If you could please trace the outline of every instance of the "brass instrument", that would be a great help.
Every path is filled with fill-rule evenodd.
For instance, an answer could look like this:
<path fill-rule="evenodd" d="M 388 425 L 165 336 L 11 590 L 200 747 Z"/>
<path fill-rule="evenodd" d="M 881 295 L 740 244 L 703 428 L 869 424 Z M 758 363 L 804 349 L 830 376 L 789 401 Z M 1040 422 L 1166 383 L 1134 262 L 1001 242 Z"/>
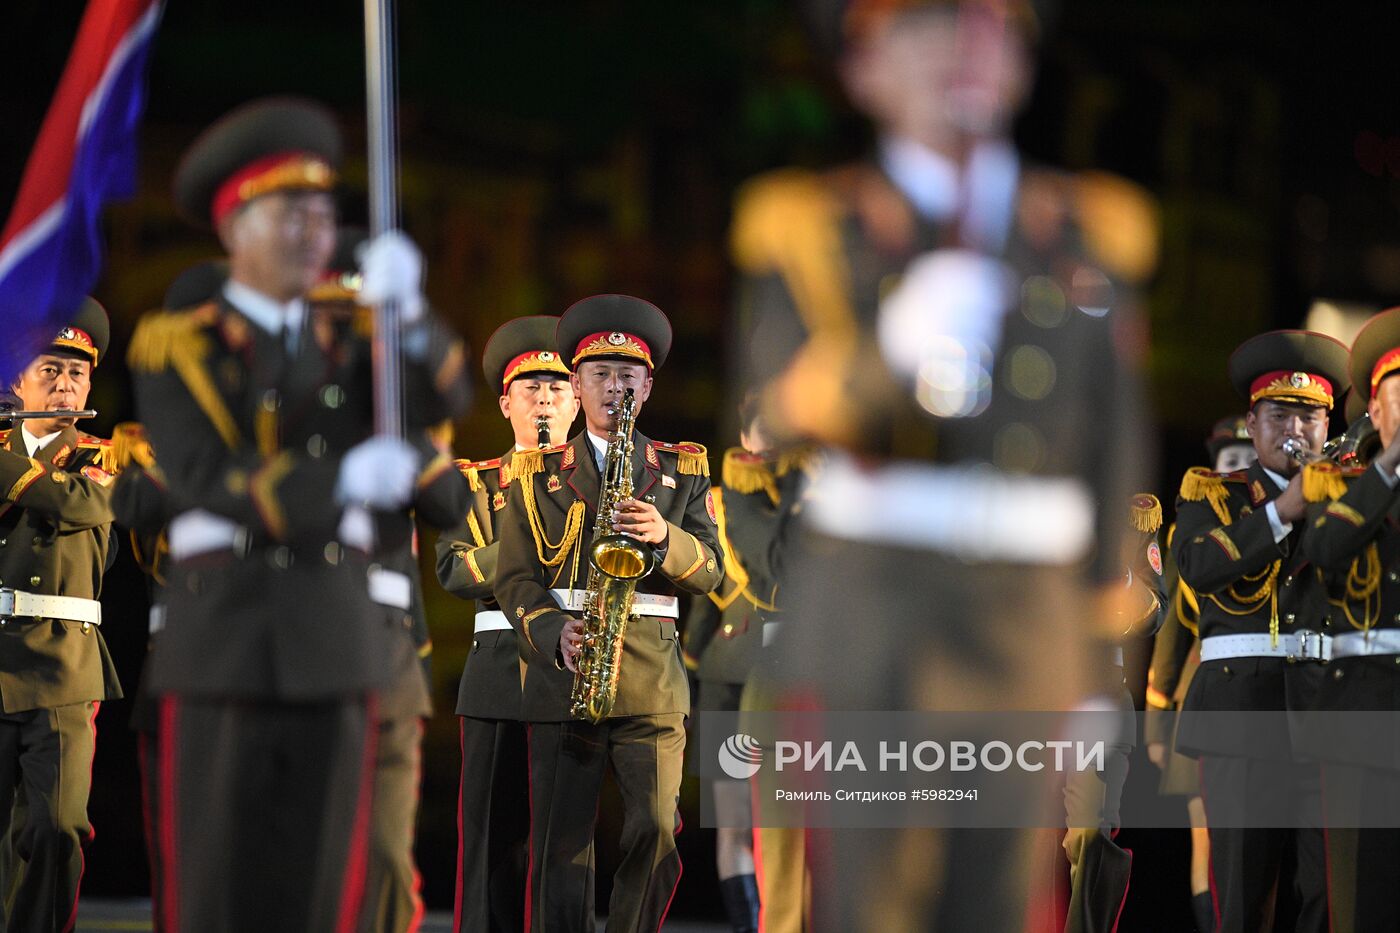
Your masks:
<path fill-rule="evenodd" d="M 541 415 L 534 418 L 534 426 L 537 433 L 537 447 L 544 448 L 551 446 L 551 438 L 549 420 L 546 416 Z"/>
<path fill-rule="evenodd" d="M 1379 450 L 1379 436 L 1367 412 L 1363 413 L 1349 425 L 1344 433 L 1327 441 L 1320 453 L 1310 450 L 1295 438 L 1287 438 L 1281 446 L 1285 453 L 1302 465 L 1326 460 L 1330 460 L 1342 466 L 1366 466 Z"/>
<path fill-rule="evenodd" d="M 0 421 L 8 421 L 12 422 L 26 420 L 61 418 L 83 419 L 97 417 L 97 412 L 91 409 L 75 410 L 26 410 L 22 409 L 9 400 L 0 401 Z"/>
<path fill-rule="evenodd" d="M 612 515 L 618 502 L 633 497 L 631 468 L 635 406 L 634 390 L 627 389 L 619 407 L 615 408 L 617 422 L 606 449 L 596 519 L 589 553 L 590 571 L 583 603 L 583 637 L 571 693 L 570 710 L 573 717 L 599 723 L 609 715 L 616 700 L 625 634 L 631 615 L 637 581 L 649 574 L 657 564 L 653 547 L 612 529 Z"/>

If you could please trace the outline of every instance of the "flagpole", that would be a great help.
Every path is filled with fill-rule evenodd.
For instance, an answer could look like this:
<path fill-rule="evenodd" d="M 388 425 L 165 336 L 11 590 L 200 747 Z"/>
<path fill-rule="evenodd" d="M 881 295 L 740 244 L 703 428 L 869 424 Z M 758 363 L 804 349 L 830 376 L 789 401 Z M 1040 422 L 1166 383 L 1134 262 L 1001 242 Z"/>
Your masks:
<path fill-rule="evenodd" d="M 371 238 L 399 227 L 396 102 L 397 92 L 395 52 L 396 37 L 394 0 L 364 0 L 366 68 L 368 185 Z M 404 437 L 402 399 L 399 309 L 397 302 L 386 301 L 374 308 L 373 360 L 376 434 Z"/>

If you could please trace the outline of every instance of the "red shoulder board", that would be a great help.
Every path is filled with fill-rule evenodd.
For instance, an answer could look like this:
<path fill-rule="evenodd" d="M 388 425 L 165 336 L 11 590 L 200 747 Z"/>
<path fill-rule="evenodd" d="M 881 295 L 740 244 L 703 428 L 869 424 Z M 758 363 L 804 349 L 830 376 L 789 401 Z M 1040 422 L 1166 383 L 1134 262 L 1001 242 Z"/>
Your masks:
<path fill-rule="evenodd" d="M 0 445 L 7 443 L 11 430 L 7 428 L 5 429 L 0 429 Z"/>
<path fill-rule="evenodd" d="M 102 438 L 82 432 L 78 432 L 78 443 L 80 447 L 94 448 L 107 446 L 108 448 L 112 444 L 111 440 Z"/>
<path fill-rule="evenodd" d="M 80 473 L 85 477 L 101 486 L 105 487 L 110 485 L 116 477 L 94 465 L 86 465 L 81 468 Z"/>
<path fill-rule="evenodd" d="M 467 475 L 469 470 L 474 470 L 478 472 L 494 469 L 499 469 L 501 462 L 501 458 L 495 458 L 491 459 L 478 461 L 470 461 L 463 459 L 459 459 L 455 461 L 456 466 L 463 475 Z"/>
<path fill-rule="evenodd" d="M 653 446 L 658 450 L 679 454 L 704 455 L 707 453 L 706 448 L 701 445 L 687 442 L 675 444 L 655 441 L 649 447 Z"/>

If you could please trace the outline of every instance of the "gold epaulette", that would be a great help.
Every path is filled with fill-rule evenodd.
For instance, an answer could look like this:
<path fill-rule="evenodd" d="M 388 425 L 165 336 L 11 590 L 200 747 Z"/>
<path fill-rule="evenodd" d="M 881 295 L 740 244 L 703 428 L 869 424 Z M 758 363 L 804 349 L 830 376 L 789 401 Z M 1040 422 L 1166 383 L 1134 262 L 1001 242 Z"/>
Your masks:
<path fill-rule="evenodd" d="M 689 442 L 674 444 L 654 441 L 650 443 L 656 450 L 674 454 L 678 457 L 677 472 L 683 475 L 697 475 L 710 476 L 710 471 L 707 451 L 704 446 Z"/>
<path fill-rule="evenodd" d="M 1162 523 L 1162 509 L 1161 504 L 1157 497 L 1149 493 L 1141 493 L 1134 496 L 1131 503 L 1130 516 L 1132 527 L 1138 531 L 1149 534 L 1154 534 L 1159 530 Z"/>
<path fill-rule="evenodd" d="M 1246 482 L 1245 470 L 1227 474 L 1218 473 L 1205 467 L 1192 467 L 1186 472 L 1183 478 L 1179 495 L 1186 501 L 1207 501 L 1223 524 L 1230 524 L 1232 520 L 1226 505 L 1229 493 L 1225 484 L 1232 482 Z"/>
<path fill-rule="evenodd" d="M 810 444 L 802 444 L 786 448 L 778 454 L 776 473 L 777 477 L 783 477 L 795 470 L 810 472 L 817 464 L 821 456 L 819 448 Z"/>
<path fill-rule="evenodd" d="M 239 427 L 229 411 L 205 363 L 210 350 L 210 341 L 204 330 L 219 320 L 221 313 L 217 302 L 209 302 L 191 310 L 170 312 L 164 311 L 150 312 L 139 321 L 128 348 L 128 364 L 133 372 L 160 373 L 173 368 L 196 402 L 229 448 L 235 450 L 241 443 Z"/>
<path fill-rule="evenodd" d="M 501 458 L 479 461 L 470 461 L 463 459 L 458 459 L 454 461 L 457 468 L 468 481 L 470 487 L 473 492 L 481 491 L 483 487 L 479 473 L 484 470 L 497 469 L 501 468 Z"/>
<path fill-rule="evenodd" d="M 208 351 L 208 342 L 202 330 L 219 319 L 219 310 L 216 302 L 209 302 L 193 309 L 182 311 L 155 311 L 142 316 L 134 331 L 128 348 L 127 361 L 132 370 L 143 372 L 163 372 L 183 357 L 202 358 Z"/>
<path fill-rule="evenodd" d="M 143 467 L 151 467 L 155 462 L 152 448 L 144 426 L 136 422 L 125 422 L 114 426 L 112 439 L 108 441 L 97 438 L 92 438 L 100 449 L 98 464 L 102 469 L 110 473 L 119 473 L 133 462 Z M 79 447 L 87 446 L 88 436 L 80 434 Z"/>
<path fill-rule="evenodd" d="M 515 479 L 531 476 L 544 471 L 544 456 L 562 453 L 572 448 L 568 443 L 545 448 L 534 448 L 515 452 L 510 463 L 501 469 L 503 483 L 514 482 Z"/>
<path fill-rule="evenodd" d="M 749 452 L 738 446 L 726 451 L 722 463 L 721 480 L 723 487 L 741 494 L 750 494 L 763 491 L 776 503 L 778 499 L 775 477 L 769 462 L 764 457 Z"/>
<path fill-rule="evenodd" d="M 1305 499 L 1310 502 L 1320 502 L 1336 500 L 1346 493 L 1347 482 L 1364 474 L 1367 468 L 1363 467 L 1354 467 L 1344 468 L 1328 460 L 1322 460 L 1303 466 L 1302 492 Z"/>
<path fill-rule="evenodd" d="M 1114 175 L 1093 171 L 1076 174 L 1073 181 L 1074 209 L 1086 246 L 1105 270 L 1129 283 L 1141 283 L 1152 274 L 1158 262 L 1160 233 L 1159 208 L 1154 198 L 1140 186 Z"/>

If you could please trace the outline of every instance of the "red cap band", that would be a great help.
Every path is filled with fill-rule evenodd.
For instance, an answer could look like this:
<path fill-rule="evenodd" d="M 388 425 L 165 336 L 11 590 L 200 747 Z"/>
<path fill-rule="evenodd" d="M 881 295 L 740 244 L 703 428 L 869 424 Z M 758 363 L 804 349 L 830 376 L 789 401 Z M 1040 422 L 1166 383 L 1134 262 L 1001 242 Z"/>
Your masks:
<path fill-rule="evenodd" d="M 1250 405 L 1262 399 L 1273 399 L 1331 407 L 1334 401 L 1332 383 L 1318 374 L 1287 370 L 1278 370 L 1266 373 L 1255 379 L 1250 386 Z"/>
<path fill-rule="evenodd" d="M 650 369 L 654 369 L 649 347 L 639 336 L 618 331 L 596 333 L 584 337 L 577 346 L 572 362 L 576 365 L 582 360 L 599 357 L 627 357 L 636 359 L 644 363 Z"/>
<path fill-rule="evenodd" d="M 215 192 L 211 205 L 211 216 L 215 226 L 232 210 L 257 197 L 274 191 L 299 189 L 330 190 L 336 182 L 336 172 L 327 162 L 311 154 L 300 152 L 284 152 L 267 156 L 250 163 L 227 178 Z"/>

